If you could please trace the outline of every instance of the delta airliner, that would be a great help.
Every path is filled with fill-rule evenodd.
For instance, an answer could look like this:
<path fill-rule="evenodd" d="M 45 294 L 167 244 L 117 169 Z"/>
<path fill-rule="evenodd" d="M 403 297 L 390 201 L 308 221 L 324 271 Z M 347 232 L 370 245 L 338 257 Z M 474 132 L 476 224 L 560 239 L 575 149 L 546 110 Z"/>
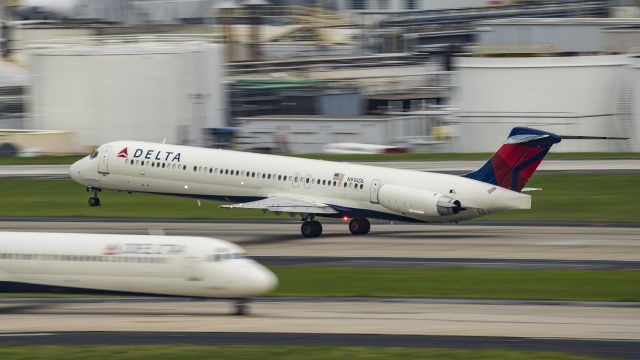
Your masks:
<path fill-rule="evenodd" d="M 262 154 L 134 141 L 116 141 L 104 144 L 91 154 L 73 164 L 70 169 L 70 176 L 94 194 L 89 200 L 89 206 L 100 206 L 98 193 L 103 189 L 217 200 L 235 203 L 221 206 L 228 208 L 258 209 L 299 215 L 302 220 L 301 232 L 304 237 L 317 237 L 323 232 L 317 217 L 350 218 L 349 229 L 352 234 L 367 234 L 370 229 L 369 218 L 416 222 L 456 222 L 510 209 L 530 209 L 531 197 L 525 193 L 524 186 L 553 144 L 562 141 L 560 136 L 536 129 L 517 127 L 511 131 L 506 141 L 486 164 L 476 171 L 462 176 L 425 172 Z"/>
<path fill-rule="evenodd" d="M 98 290 L 113 292 L 193 297 L 235 299 L 238 315 L 246 312 L 246 298 L 269 292 L 276 287 L 277 279 L 273 273 L 258 263 L 246 257 L 245 251 L 238 246 L 223 240 L 203 237 L 54 233 L 0 232 L 0 282 L 13 287 L 22 284 L 30 284 L 41 290 L 55 288 L 73 291 Z"/>

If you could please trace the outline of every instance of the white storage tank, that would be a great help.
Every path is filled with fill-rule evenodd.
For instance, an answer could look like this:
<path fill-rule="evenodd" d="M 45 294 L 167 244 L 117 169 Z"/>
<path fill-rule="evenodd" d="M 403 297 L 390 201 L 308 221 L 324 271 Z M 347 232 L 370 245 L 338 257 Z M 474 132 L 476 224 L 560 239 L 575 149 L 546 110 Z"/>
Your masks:
<path fill-rule="evenodd" d="M 629 67 L 629 82 L 632 90 L 630 92 L 632 100 L 631 107 L 631 113 L 630 120 L 633 124 L 632 129 L 627 136 L 631 137 L 632 148 L 631 151 L 640 152 L 640 56 L 631 57 L 631 63 Z"/>
<path fill-rule="evenodd" d="M 455 61 L 458 72 L 455 82 L 456 87 L 452 103 L 458 108 L 455 119 L 459 122 L 457 139 L 454 148 L 458 152 L 490 152 L 496 150 L 513 126 L 529 126 L 563 135 L 604 136 L 626 136 L 632 125 L 623 117 L 628 90 L 624 82 L 630 58 L 622 55 L 601 55 L 597 56 L 528 57 L 460 57 Z M 554 147 L 554 151 L 630 151 L 631 141 L 583 140 L 565 141 Z"/>
<path fill-rule="evenodd" d="M 77 132 L 79 143 L 83 148 L 118 139 L 130 139 L 161 142 L 165 137 L 169 143 L 202 145 L 204 141 L 204 129 L 224 126 L 223 56 L 221 45 L 197 41 L 142 40 L 138 38 L 116 37 L 112 42 L 104 41 L 90 45 L 57 44 L 32 50 L 32 90 L 30 127 L 36 129 L 51 129 Z"/>

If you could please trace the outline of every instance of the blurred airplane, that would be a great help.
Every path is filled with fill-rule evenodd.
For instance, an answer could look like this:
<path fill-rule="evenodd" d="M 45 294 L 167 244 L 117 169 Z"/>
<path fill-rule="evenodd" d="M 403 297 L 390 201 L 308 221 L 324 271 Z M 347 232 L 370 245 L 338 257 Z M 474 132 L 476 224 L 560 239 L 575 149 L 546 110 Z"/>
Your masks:
<path fill-rule="evenodd" d="M 358 143 L 331 143 L 323 146 L 322 151 L 323 153 L 340 154 L 374 154 L 379 153 L 383 154 L 394 153 L 405 153 L 410 152 L 410 148 L 399 146 L 394 146 L 370 144 Z"/>
<path fill-rule="evenodd" d="M 145 294 L 191 297 L 235 299 L 236 313 L 243 314 L 247 312 L 246 298 L 268 292 L 274 289 L 277 283 L 275 275 L 263 266 L 245 256 L 245 251 L 237 245 L 218 239 L 198 237 L 60 233 L 0 232 L 0 287 L 20 288 L 20 284 L 31 284 L 30 288 L 38 291 L 63 290 L 74 292 L 82 292 L 89 289 L 107 292 Z"/>
<path fill-rule="evenodd" d="M 461 176 L 271 155 L 132 141 L 117 141 L 102 145 L 95 152 L 73 164 L 69 176 L 95 194 L 89 200 L 89 206 L 101 205 L 97 194 L 103 189 L 171 195 L 201 199 L 212 199 L 240 203 L 221 206 L 228 208 L 259 209 L 300 215 L 302 221 L 301 232 L 304 237 L 316 237 L 322 233 L 322 227 L 316 216 L 350 219 L 349 229 L 352 234 L 367 234 L 370 229 L 369 218 L 416 222 L 456 222 L 510 209 L 530 209 L 531 197 L 522 193 L 525 185 L 553 144 L 562 141 L 558 135 L 534 129 L 517 127 L 511 131 L 506 141 L 486 164 L 477 171 Z"/>

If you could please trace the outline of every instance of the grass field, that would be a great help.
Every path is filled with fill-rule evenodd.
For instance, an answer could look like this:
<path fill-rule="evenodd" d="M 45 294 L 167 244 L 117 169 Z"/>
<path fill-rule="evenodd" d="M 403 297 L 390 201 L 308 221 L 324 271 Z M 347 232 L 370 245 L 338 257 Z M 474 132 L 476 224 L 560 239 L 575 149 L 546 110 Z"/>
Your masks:
<path fill-rule="evenodd" d="M 406 153 L 404 154 L 312 154 L 290 155 L 298 157 L 336 161 L 416 161 L 439 160 L 488 160 L 493 153 Z M 85 155 L 69 155 L 67 156 L 43 156 L 23 158 L 15 157 L 0 157 L 0 165 L 41 164 L 71 164 Z M 640 153 L 636 152 L 605 152 L 607 153 L 595 152 L 591 153 L 586 152 L 582 153 L 551 153 L 547 155 L 546 159 L 553 159 L 557 160 L 566 159 L 640 159 Z"/>
<path fill-rule="evenodd" d="M 289 219 L 285 214 L 279 217 L 256 210 L 230 209 L 219 209 L 219 202 L 202 201 L 202 207 L 198 207 L 195 200 L 182 198 L 142 194 L 130 194 L 112 191 L 106 191 L 101 194 L 103 206 L 96 208 L 89 208 L 86 201 L 89 196 L 82 186 L 70 180 L 24 179 L 5 179 L 0 179 L 0 216 L 55 216 L 78 217 L 118 217 L 220 219 L 261 219 L 278 218 Z M 532 193 L 532 209 L 499 213 L 481 219 L 494 220 L 528 220 L 618 222 L 640 222 L 640 178 L 640 174 L 556 174 L 536 174 L 526 186 L 541 187 L 545 190 Z"/>
<path fill-rule="evenodd" d="M 640 271 L 610 270 L 531 270 L 459 268 L 385 268 L 322 266 L 270 266 L 279 278 L 279 286 L 273 295 L 282 296 L 357 296 L 447 298 L 515 299 L 540 300 L 583 300 L 606 301 L 640 301 L 640 287 L 632 285 L 640 283 Z"/>
<path fill-rule="evenodd" d="M 52 360 L 92 360 L 96 359 L 125 360 L 172 360 L 176 359 L 187 360 L 216 359 L 234 360 L 265 359 L 296 360 L 300 359 L 313 360 L 319 359 L 328 360 L 340 359 L 359 360 L 371 360 L 396 359 L 411 360 L 415 359 L 428 360 L 533 360 L 592 360 L 598 358 L 551 352 L 489 349 L 471 350 L 420 348 L 313 346 L 197 346 L 177 345 L 147 346 L 24 346 L 14 345 L 0 346 L 0 359 L 7 360 L 41 359 Z"/>
<path fill-rule="evenodd" d="M 449 298 L 550 300 L 613 301 L 640 301 L 640 287 L 632 285 L 640 283 L 640 271 L 616 270 L 542 270 L 455 268 L 387 268 L 320 266 L 269 266 L 279 278 L 279 286 L 272 296 L 327 296 L 374 297 Z M 0 297 L 9 298 L 32 297 L 50 297 L 54 298 L 75 297 L 71 294 L 30 294 L 0 293 Z"/>

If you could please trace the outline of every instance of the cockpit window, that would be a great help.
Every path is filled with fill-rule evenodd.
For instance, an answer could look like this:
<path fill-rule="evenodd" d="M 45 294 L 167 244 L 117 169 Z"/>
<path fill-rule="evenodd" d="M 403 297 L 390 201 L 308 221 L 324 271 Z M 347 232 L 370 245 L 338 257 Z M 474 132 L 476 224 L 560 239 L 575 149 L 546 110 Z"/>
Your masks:
<path fill-rule="evenodd" d="M 90 159 L 93 159 L 97 157 L 99 153 L 98 151 L 93 151 L 89 156 Z"/>
<path fill-rule="evenodd" d="M 247 258 L 246 253 L 218 253 L 220 254 L 208 255 L 205 259 L 209 262 L 219 262 L 224 260 L 237 259 L 245 259 Z"/>

